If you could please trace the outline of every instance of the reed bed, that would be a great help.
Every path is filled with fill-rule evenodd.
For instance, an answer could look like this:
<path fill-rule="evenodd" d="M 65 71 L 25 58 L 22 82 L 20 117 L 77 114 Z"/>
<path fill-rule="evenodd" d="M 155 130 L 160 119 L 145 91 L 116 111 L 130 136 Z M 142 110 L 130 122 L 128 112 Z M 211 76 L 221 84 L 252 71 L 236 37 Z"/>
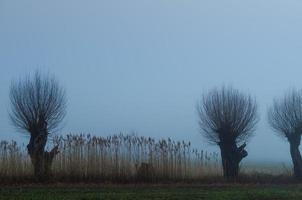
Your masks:
<path fill-rule="evenodd" d="M 81 134 L 75 135 L 70 134 L 65 136 L 59 136 L 52 138 L 52 143 L 59 146 L 60 153 L 56 156 L 52 166 L 53 177 L 57 180 L 90 180 L 120 182 L 129 182 L 137 180 L 150 181 L 177 181 L 196 180 L 201 179 L 207 176 L 221 176 L 222 172 L 220 165 L 220 159 L 218 154 L 192 148 L 190 142 L 178 141 L 174 141 L 169 138 L 165 140 L 157 140 L 147 137 L 140 137 L 134 134 L 128 135 L 121 134 L 105 137 L 99 137 Z M 8 177 L 12 178 L 25 177 L 29 177 L 33 175 L 33 170 L 26 149 L 26 145 L 19 145 L 15 142 L 2 141 L 0 144 L 0 177 Z"/>

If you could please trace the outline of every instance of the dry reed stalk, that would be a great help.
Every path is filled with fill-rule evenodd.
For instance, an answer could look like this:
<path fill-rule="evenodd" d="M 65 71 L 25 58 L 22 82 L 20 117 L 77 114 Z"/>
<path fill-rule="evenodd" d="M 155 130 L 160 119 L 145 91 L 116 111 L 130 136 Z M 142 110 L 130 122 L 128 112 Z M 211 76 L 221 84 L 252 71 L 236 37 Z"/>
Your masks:
<path fill-rule="evenodd" d="M 60 180 L 68 179 L 85 180 L 118 181 L 128 182 L 136 180 L 138 171 L 142 165 L 146 166 L 149 170 L 152 169 L 152 176 L 153 180 L 161 180 L 165 181 L 174 180 L 188 180 L 201 179 L 205 176 L 214 175 L 221 175 L 220 159 L 217 153 L 209 153 L 205 151 L 200 151 L 192 148 L 190 143 L 175 141 L 169 138 L 166 140 L 162 139 L 157 141 L 154 139 L 146 137 L 140 137 L 134 134 L 128 135 L 119 134 L 107 137 L 99 137 L 81 134 L 75 135 L 70 134 L 65 136 L 57 136 L 53 138 L 53 143 L 59 145 L 59 149 L 60 153 L 55 157 L 52 168 L 54 177 Z M 19 177 L 32 175 L 32 168 L 25 146 L 18 146 L 15 141 L 10 142 L 2 141 L 0 144 L 0 177 Z"/>

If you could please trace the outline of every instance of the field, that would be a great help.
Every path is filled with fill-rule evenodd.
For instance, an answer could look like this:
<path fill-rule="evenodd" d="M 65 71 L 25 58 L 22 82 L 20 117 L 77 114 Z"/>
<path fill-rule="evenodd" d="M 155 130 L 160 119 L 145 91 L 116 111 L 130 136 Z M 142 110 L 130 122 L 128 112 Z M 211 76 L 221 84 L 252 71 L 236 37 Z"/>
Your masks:
<path fill-rule="evenodd" d="M 197 199 L 218 200 L 222 200 L 226 199 L 231 200 L 249 200 L 253 199 L 262 200 L 275 199 L 273 200 L 292 199 L 290 200 L 302 199 L 302 185 L 193 185 L 172 185 L 138 186 L 134 185 L 120 186 L 88 186 L 82 185 L 72 186 L 55 185 L 57 186 L 47 186 L 39 187 L 35 186 L 2 188 L 0 195 L 1 200 L 19 199 L 22 200 L 37 200 L 41 199 L 50 200 L 92 200 L 103 199 L 112 200 L 129 199 L 146 200 L 153 199 L 162 200 L 166 199 L 175 200 L 193 200 Z"/>
<path fill-rule="evenodd" d="M 31 163 L 26 150 L 26 146 L 11 142 L 4 141 L 0 142 L 0 183 L 1 187 L 0 200 L 18 199 L 23 200 L 47 199 L 52 200 L 90 200 L 105 199 L 109 200 L 132 199 L 142 200 L 153 199 L 161 200 L 168 199 L 176 200 L 213 199 L 237 199 L 264 199 L 302 199 L 302 186 L 298 181 L 293 179 L 290 166 L 276 165 L 248 164 L 242 167 L 240 175 L 235 184 L 223 179 L 219 153 L 209 152 L 192 148 L 189 142 L 168 140 L 156 140 L 151 138 L 120 134 L 107 137 L 96 137 L 88 135 L 68 135 L 64 137 L 53 138 L 53 144 L 60 145 L 60 152 L 55 159 L 52 168 L 53 176 L 43 184 L 38 185 L 34 177 Z"/>

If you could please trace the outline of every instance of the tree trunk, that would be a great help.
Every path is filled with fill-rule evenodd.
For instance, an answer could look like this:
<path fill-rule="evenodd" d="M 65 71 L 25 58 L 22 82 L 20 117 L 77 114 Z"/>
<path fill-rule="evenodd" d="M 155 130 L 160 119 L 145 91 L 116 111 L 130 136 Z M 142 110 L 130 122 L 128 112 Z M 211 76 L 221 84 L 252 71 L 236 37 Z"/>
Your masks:
<path fill-rule="evenodd" d="M 58 146 L 56 146 L 49 152 L 45 151 L 45 148 L 47 141 L 48 134 L 47 131 L 39 131 L 37 132 L 33 132 L 31 135 L 30 141 L 28 145 L 27 146 L 28 152 L 30 156 L 34 169 L 34 174 L 38 181 L 43 181 L 48 180 L 51 174 L 51 167 L 54 156 L 58 153 Z"/>
<path fill-rule="evenodd" d="M 295 135 L 297 136 L 291 136 L 293 137 L 289 138 L 290 148 L 290 152 L 293 164 L 294 176 L 296 178 L 301 179 L 302 177 L 302 160 L 301 155 L 299 149 L 300 142 L 301 136 L 299 135 Z"/>
<path fill-rule="evenodd" d="M 239 147 L 238 148 L 234 140 L 233 142 L 220 142 L 219 144 L 221 152 L 222 163 L 223 169 L 223 174 L 225 178 L 229 180 L 233 180 L 237 178 L 238 177 L 239 169 L 239 164 L 242 159 L 247 156 L 247 152 L 244 149 L 246 145 L 247 144 L 244 144 Z"/>

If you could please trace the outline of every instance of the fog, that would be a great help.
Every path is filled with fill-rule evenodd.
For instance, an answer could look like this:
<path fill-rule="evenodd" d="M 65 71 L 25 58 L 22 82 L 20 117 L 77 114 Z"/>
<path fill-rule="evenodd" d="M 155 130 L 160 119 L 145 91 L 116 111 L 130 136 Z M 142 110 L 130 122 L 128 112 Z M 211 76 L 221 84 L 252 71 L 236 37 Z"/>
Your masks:
<path fill-rule="evenodd" d="M 108 135 L 121 132 L 163 138 L 170 137 L 177 140 L 191 141 L 194 147 L 211 151 L 220 151 L 217 147 L 209 145 L 199 133 L 195 105 L 205 91 L 224 85 L 230 85 L 256 97 L 258 102 L 260 119 L 255 134 L 247 148 L 249 155 L 245 160 L 289 162 L 289 146 L 286 140 L 276 136 L 268 125 L 266 113 L 274 98 L 280 96 L 291 87 L 302 88 L 302 59 L 301 55 L 302 45 L 302 2 L 295 0 L 282 1 L 278 0 L 249 0 L 245 1 L 237 0 L 226 1 L 222 0 L 141 0 L 75 1 L 59 0 L 47 1 L 29 0 L 25 1 L 9 0 L 0 0 L 0 129 L 1 139 L 11 139 L 26 142 L 28 138 L 14 130 L 8 119 L 9 103 L 8 95 L 10 82 L 38 69 L 46 73 L 54 74 L 66 90 L 68 98 L 68 114 L 62 130 L 58 134 L 77 133 L 90 133 L 96 135 Z"/>

